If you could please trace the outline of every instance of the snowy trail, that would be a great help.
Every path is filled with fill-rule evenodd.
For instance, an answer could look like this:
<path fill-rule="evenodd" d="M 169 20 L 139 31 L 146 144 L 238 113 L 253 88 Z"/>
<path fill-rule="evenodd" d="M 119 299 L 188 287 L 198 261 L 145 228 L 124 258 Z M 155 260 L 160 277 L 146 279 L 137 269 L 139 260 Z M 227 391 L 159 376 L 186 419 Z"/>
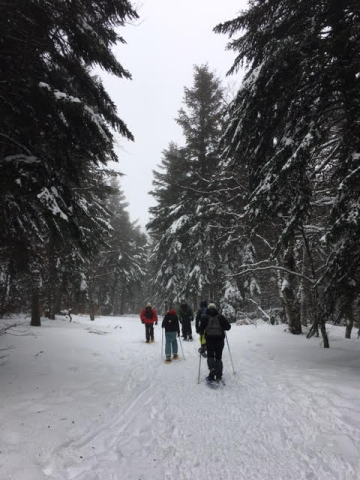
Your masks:
<path fill-rule="evenodd" d="M 224 348 L 225 387 L 213 391 L 203 382 L 207 372 L 206 363 L 202 358 L 201 383 L 197 384 L 199 342 L 183 342 L 185 357 L 166 365 L 160 361 L 161 329 L 156 327 L 157 343 L 148 345 L 143 342 L 143 327 L 135 318 L 103 319 L 97 321 L 92 332 L 81 318 L 75 326 L 56 321 L 54 326 L 65 339 L 68 331 L 73 334 L 64 366 L 66 373 L 61 379 L 61 388 L 35 398 L 24 393 L 13 407 L 13 414 L 41 408 L 59 410 L 59 418 L 69 418 L 69 409 L 75 424 L 66 430 L 59 421 L 55 423 L 56 435 L 43 447 L 36 474 L 6 476 L 5 480 L 33 479 L 80 480 L 257 480 L 360 480 L 360 421 L 359 356 L 354 355 L 356 346 L 352 350 L 336 349 L 325 352 L 313 342 L 284 334 L 280 327 L 234 327 L 228 335 L 237 376 L 233 376 L 228 350 Z M 47 343 L 51 328 L 37 340 Z M 61 358 L 61 352 L 54 349 L 52 355 Z M 36 428 L 44 434 L 41 422 Z M 41 378 L 50 373 L 41 370 Z"/>

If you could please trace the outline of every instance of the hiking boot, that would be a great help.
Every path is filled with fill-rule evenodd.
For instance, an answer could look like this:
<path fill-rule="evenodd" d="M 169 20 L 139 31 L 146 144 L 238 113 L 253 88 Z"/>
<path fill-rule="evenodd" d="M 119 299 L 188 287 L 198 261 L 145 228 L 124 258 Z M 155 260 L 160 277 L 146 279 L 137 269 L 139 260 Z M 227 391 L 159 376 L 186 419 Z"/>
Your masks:
<path fill-rule="evenodd" d="M 178 357 L 178 354 L 173 354 L 173 358 L 172 356 L 173 359 L 178 359 L 179 355 Z"/>
<path fill-rule="evenodd" d="M 221 374 L 217 374 L 216 377 L 216 382 L 219 383 L 220 383 L 222 379 L 222 375 Z"/>
<path fill-rule="evenodd" d="M 150 340 L 146 340 L 146 343 L 150 343 Z"/>
<path fill-rule="evenodd" d="M 171 356 L 170 355 L 166 355 L 165 362 L 171 362 Z"/>
<path fill-rule="evenodd" d="M 189 341 L 193 341 L 193 339 L 191 335 L 188 339 Z"/>
<path fill-rule="evenodd" d="M 214 382 L 215 380 L 215 372 L 214 370 L 210 370 L 208 377 L 206 379 L 211 382 Z"/>

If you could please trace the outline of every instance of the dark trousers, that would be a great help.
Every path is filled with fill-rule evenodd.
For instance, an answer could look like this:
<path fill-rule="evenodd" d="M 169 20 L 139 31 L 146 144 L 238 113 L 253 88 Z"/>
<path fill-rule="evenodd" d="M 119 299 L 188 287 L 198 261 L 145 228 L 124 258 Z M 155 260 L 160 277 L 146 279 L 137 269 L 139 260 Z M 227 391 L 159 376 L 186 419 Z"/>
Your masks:
<path fill-rule="evenodd" d="M 182 335 L 184 338 L 184 339 L 188 338 L 192 338 L 192 333 L 191 320 L 189 319 L 183 319 L 182 322 Z"/>
<path fill-rule="evenodd" d="M 223 371 L 222 353 L 224 346 L 224 338 L 214 338 L 216 339 L 206 338 L 207 357 L 207 361 L 209 370 L 214 370 L 216 375 L 221 376 Z"/>
<path fill-rule="evenodd" d="M 146 341 L 154 340 L 154 330 L 153 323 L 149 324 L 145 324 Z"/>

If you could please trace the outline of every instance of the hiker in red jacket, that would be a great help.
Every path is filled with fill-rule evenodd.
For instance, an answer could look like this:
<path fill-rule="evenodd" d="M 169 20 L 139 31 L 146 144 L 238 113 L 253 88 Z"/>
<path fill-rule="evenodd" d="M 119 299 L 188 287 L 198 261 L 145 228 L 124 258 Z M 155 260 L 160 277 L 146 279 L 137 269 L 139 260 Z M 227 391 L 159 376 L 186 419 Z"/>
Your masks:
<path fill-rule="evenodd" d="M 154 331 L 153 324 L 157 325 L 158 321 L 157 313 L 156 313 L 155 309 L 152 308 L 150 303 L 148 302 L 145 307 L 142 311 L 140 315 L 141 322 L 146 325 L 145 326 L 146 343 L 149 343 L 154 341 Z"/>

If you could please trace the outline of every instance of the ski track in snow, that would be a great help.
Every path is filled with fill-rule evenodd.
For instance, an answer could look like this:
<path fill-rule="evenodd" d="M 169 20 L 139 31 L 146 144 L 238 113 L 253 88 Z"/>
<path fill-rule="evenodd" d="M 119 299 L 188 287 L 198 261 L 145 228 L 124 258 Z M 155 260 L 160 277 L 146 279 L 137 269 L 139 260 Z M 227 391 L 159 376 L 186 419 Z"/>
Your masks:
<path fill-rule="evenodd" d="M 166 365 L 160 359 L 161 340 L 149 345 L 142 342 L 143 326 L 134 323 L 134 319 L 113 319 L 124 326 L 121 331 L 115 323 L 101 324 L 103 346 L 113 336 L 113 343 L 92 355 L 99 358 L 98 368 L 93 367 L 94 377 L 75 392 L 64 389 L 59 402 L 71 401 L 74 408 L 94 413 L 79 426 L 67 432 L 66 438 L 49 448 L 40 463 L 44 479 L 67 480 L 360 480 L 360 391 L 355 381 L 340 396 L 336 380 L 343 371 L 338 369 L 318 369 L 315 361 L 312 368 L 305 369 L 278 356 L 276 349 L 268 349 L 266 341 L 259 342 L 254 329 L 247 335 L 252 327 L 233 327 L 228 336 L 236 372 L 234 376 L 226 344 L 223 357 L 226 386 L 212 390 L 204 382 L 207 371 L 205 358 L 201 363 L 201 384 L 197 383 L 199 359 L 197 340 L 182 343 L 185 360 L 179 347 L 180 359 Z M 40 395 L 33 409 L 48 408 Z M 17 409 L 29 408 L 30 398 L 23 398 Z M 70 368 L 73 375 L 83 368 L 79 365 Z M 293 337 L 285 336 L 283 341 L 296 341 Z M 81 325 L 76 325 L 87 333 L 92 333 Z M 158 326 L 155 331 L 159 338 L 161 330 Z M 95 418 L 96 412 L 102 412 L 103 416 Z"/>

